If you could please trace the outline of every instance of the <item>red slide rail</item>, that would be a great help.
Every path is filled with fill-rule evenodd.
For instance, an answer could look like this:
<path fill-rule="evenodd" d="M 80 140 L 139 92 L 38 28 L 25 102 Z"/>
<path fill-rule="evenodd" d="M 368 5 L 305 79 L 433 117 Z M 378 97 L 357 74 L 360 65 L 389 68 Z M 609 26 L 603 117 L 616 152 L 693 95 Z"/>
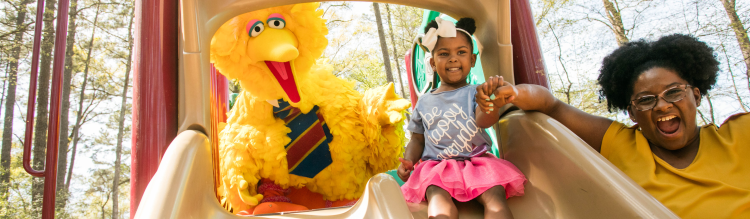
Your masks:
<path fill-rule="evenodd" d="M 178 58 L 178 36 L 179 0 L 136 0 L 135 27 L 135 40 L 133 58 L 133 86 L 131 155 L 130 198 L 130 218 L 134 217 L 146 187 L 156 172 L 161 160 L 169 145 L 176 136 L 178 128 Z"/>
<path fill-rule="evenodd" d="M 59 123 L 61 100 L 62 79 L 64 66 L 68 20 L 69 0 L 59 0 L 58 5 L 53 66 L 52 76 L 50 108 L 47 135 L 47 148 L 45 170 L 34 170 L 30 164 L 35 108 L 40 47 L 41 41 L 41 31 L 43 23 L 43 15 L 45 7 L 44 0 L 38 0 L 32 55 L 31 82 L 30 83 L 23 156 L 23 165 L 26 172 L 34 177 L 45 177 L 42 214 L 42 218 L 47 219 L 55 218 L 55 198 L 59 136 Z"/>

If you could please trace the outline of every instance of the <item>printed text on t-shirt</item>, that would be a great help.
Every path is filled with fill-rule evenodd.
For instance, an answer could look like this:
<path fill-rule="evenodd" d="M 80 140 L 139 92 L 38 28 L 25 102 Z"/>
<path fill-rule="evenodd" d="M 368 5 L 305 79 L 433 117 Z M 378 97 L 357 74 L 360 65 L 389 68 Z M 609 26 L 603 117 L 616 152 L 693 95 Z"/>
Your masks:
<path fill-rule="evenodd" d="M 437 155 L 438 158 L 443 159 L 448 159 L 458 155 L 462 152 L 469 152 L 473 149 L 470 140 L 480 131 L 474 119 L 468 116 L 458 104 L 453 104 L 453 107 L 445 111 L 438 109 L 438 107 L 433 107 L 431 111 L 424 114 L 420 111 L 419 113 L 426 125 L 428 130 L 432 130 L 427 133 L 427 139 L 437 146 L 442 138 L 446 137 L 453 140 L 450 146 L 449 146 Z M 457 139 L 453 139 L 450 135 L 446 135 L 447 131 L 453 128 L 458 129 Z M 434 123 L 437 127 L 436 129 L 431 129 Z M 459 115 L 462 120 L 456 121 L 456 120 Z M 466 121 L 464 125 L 461 121 Z"/>

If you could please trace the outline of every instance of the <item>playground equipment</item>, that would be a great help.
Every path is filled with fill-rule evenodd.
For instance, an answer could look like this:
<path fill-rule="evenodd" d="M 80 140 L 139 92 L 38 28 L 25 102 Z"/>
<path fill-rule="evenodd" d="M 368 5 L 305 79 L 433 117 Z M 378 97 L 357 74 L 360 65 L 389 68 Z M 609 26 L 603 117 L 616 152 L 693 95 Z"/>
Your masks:
<path fill-rule="evenodd" d="M 242 13 L 275 6 L 309 2 L 305 0 L 160 0 L 140 0 L 137 4 L 136 22 L 137 26 L 134 67 L 132 160 L 131 165 L 131 217 L 142 218 L 240 218 L 222 208 L 217 197 L 217 155 L 215 151 L 217 124 L 226 119 L 227 91 L 226 79 L 217 74 L 209 63 L 210 38 L 225 21 Z M 527 176 L 526 195 L 508 200 L 515 218 L 677 218 L 676 216 L 561 124 L 542 114 L 510 110 L 495 127 L 501 157 L 514 163 Z M 508 81 L 516 84 L 530 83 L 548 86 L 528 0 L 468 0 L 462 1 L 440 0 L 423 1 L 413 0 L 386 0 L 381 2 L 413 6 L 441 12 L 454 17 L 474 17 L 477 22 L 476 39 L 482 42 L 484 49 L 481 59 L 484 76 L 501 75 Z M 363 195 L 354 206 L 297 212 L 252 216 L 264 218 L 426 218 L 426 204 L 407 207 L 395 180 L 385 173 L 371 178 Z M 57 126 L 50 125 L 45 187 L 44 218 L 54 218 L 54 202 Z M 64 38 L 57 37 L 50 124 L 57 124 L 60 90 L 64 49 Z M 482 211 L 476 202 L 467 202 L 460 218 L 481 218 Z M 66 31 L 67 0 L 60 0 L 57 34 Z M 38 42 L 42 10 L 38 10 L 33 65 L 38 63 Z M 25 161 L 28 165 L 29 145 L 25 145 Z M 33 98 L 28 115 L 33 119 Z M 410 81 L 417 77 L 418 72 L 410 72 Z M 33 176 L 41 175 L 26 168 Z M 37 83 L 32 73 L 32 86 Z M 43 8 L 43 1 L 39 1 L 39 8 Z M 420 51 L 412 50 L 413 57 Z M 413 60 L 407 60 L 407 65 L 412 65 Z M 32 135 L 27 128 L 27 138 Z"/>

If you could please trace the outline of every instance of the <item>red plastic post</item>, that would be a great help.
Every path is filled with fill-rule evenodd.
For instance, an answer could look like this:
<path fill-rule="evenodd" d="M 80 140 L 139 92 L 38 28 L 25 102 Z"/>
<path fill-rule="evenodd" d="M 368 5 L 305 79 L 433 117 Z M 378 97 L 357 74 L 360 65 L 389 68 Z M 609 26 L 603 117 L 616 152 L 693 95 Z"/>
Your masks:
<path fill-rule="evenodd" d="M 37 9 L 35 25 L 34 39 L 32 51 L 32 55 L 30 83 L 27 108 L 26 125 L 23 155 L 23 165 L 26 172 L 35 177 L 44 177 L 44 171 L 35 170 L 30 166 L 31 152 L 31 147 L 33 136 L 33 130 L 35 110 L 37 84 L 39 57 L 41 40 L 42 36 L 41 33 L 43 22 L 43 17 L 45 1 L 43 0 L 38 0 L 37 5 Z"/>
<path fill-rule="evenodd" d="M 214 185 L 220 185 L 219 153 L 218 142 L 218 124 L 227 121 L 227 111 L 229 110 L 228 91 L 228 80 L 215 68 L 214 64 L 211 64 L 210 83 L 211 97 L 210 95 L 211 111 L 211 121 L 210 125 L 211 127 L 209 135 L 212 148 L 212 154 L 213 174 Z M 221 200 L 215 186 L 214 190 L 217 200 Z"/>
<path fill-rule="evenodd" d="M 50 105 L 50 116 L 47 137 L 47 152 L 45 170 L 44 198 L 43 199 L 42 218 L 47 219 L 54 219 L 55 213 L 56 182 L 59 139 L 59 125 L 61 102 L 63 73 L 65 60 L 66 44 L 68 22 L 69 0 L 59 0 L 58 5 L 54 55 Z"/>
<path fill-rule="evenodd" d="M 404 57 L 407 74 L 407 77 L 409 85 L 410 95 L 410 100 L 412 104 L 412 109 L 416 108 L 416 104 L 418 97 L 417 92 L 414 86 L 414 76 L 412 72 L 413 71 L 412 67 L 412 55 L 413 49 L 408 49 Z"/>
<path fill-rule="evenodd" d="M 511 39 L 513 47 L 513 60 L 515 84 L 537 84 L 548 88 L 550 87 L 547 78 L 547 74 L 542 55 L 529 2 L 528 0 L 513 0 L 511 3 Z"/>
<path fill-rule="evenodd" d="M 167 148 L 177 134 L 177 112 L 178 56 L 178 17 L 178 0 L 136 0 L 135 41 L 133 59 L 133 97 L 132 132 L 130 210 L 130 217 L 133 218 L 147 185 L 158 169 L 159 163 Z"/>
<path fill-rule="evenodd" d="M 50 118 L 48 122 L 46 159 L 45 170 L 41 171 L 35 170 L 30 166 L 30 154 L 33 132 L 34 111 L 35 103 L 38 67 L 40 47 L 42 22 L 44 10 L 44 0 L 38 0 L 37 13 L 32 56 L 32 69 L 29 98 L 27 112 L 27 120 L 24 147 L 23 161 L 24 169 L 33 176 L 45 178 L 42 213 L 42 218 L 47 219 L 52 219 L 55 215 L 55 196 L 56 184 L 59 135 L 59 124 L 61 101 L 62 81 L 62 77 L 64 66 L 68 19 L 69 0 L 59 0 L 58 5 L 55 44 L 52 77 L 52 85 L 50 105 Z"/>

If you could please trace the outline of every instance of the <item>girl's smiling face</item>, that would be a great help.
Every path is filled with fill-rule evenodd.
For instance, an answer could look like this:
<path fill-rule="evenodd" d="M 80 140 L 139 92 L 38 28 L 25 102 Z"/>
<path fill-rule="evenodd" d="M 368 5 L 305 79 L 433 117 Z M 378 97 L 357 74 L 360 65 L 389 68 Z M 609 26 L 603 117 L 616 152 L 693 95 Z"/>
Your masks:
<path fill-rule="evenodd" d="M 457 31 L 456 37 L 442 37 L 437 41 L 432 54 L 433 56 L 430 63 L 439 76 L 442 84 L 451 86 L 457 88 L 467 84 L 466 79 L 472 67 L 474 67 L 476 60 L 476 55 L 472 53 L 472 46 L 469 42 L 470 38 L 465 33 Z"/>

